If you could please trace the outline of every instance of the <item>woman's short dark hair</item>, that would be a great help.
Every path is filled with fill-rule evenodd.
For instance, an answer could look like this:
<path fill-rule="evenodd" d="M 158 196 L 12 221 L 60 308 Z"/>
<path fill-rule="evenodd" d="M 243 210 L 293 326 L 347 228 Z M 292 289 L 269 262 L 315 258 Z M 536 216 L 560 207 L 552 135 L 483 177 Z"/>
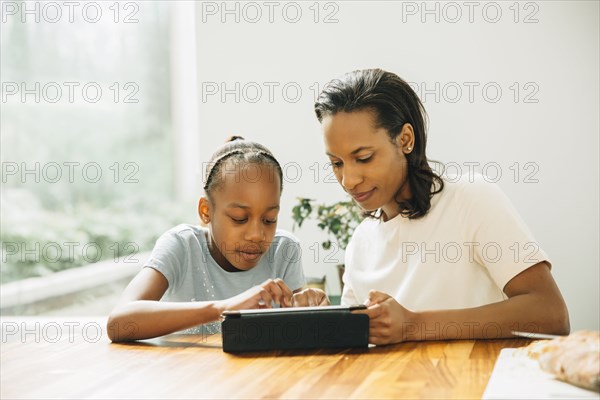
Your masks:
<path fill-rule="evenodd" d="M 224 176 L 231 171 L 223 171 L 223 166 L 229 163 L 237 170 L 241 171 L 250 164 L 265 165 L 273 167 L 279 177 L 280 193 L 283 188 L 283 183 L 282 170 L 280 165 L 269 149 L 258 143 L 246 140 L 240 136 L 232 136 L 219 148 L 214 152 L 209 162 L 205 172 L 204 187 L 205 194 L 210 198 L 212 192 L 223 184 Z M 274 175 L 270 175 L 269 179 L 274 179 Z M 256 178 L 252 172 L 252 179 Z"/>
<path fill-rule="evenodd" d="M 369 110 L 375 113 L 376 128 L 384 128 L 393 142 L 406 123 L 412 124 L 415 137 L 414 150 L 407 154 L 408 168 L 407 176 L 412 194 L 412 198 L 398 203 L 400 214 L 411 219 L 416 219 L 426 215 L 430 208 L 432 196 L 442 191 L 444 186 L 443 180 L 429 165 L 426 155 L 426 112 L 421 101 L 409 84 L 395 74 L 379 69 L 366 69 L 351 72 L 326 84 L 313 107 L 320 123 L 324 117 L 334 115 L 339 112 L 349 112 Z M 372 217 L 376 217 L 376 211 L 365 213 Z"/>

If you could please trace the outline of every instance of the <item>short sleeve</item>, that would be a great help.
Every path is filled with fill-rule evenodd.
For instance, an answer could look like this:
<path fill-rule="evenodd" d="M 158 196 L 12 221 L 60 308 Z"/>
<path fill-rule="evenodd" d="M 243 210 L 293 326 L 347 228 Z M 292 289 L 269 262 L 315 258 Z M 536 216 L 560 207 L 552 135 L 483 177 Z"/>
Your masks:
<path fill-rule="evenodd" d="M 181 283 L 181 278 L 183 276 L 183 270 L 185 263 L 185 247 L 182 239 L 176 231 L 170 230 L 161 235 L 157 241 L 149 258 L 144 265 L 144 267 L 149 267 L 158 271 L 164 275 L 167 280 L 171 290 L 178 287 Z"/>
<path fill-rule="evenodd" d="M 486 267 L 495 283 L 502 289 L 516 275 L 539 262 L 546 261 L 550 264 L 548 258 L 508 198 L 496 184 L 485 182 L 481 176 L 473 183 L 466 183 L 463 192 L 466 205 L 467 235 L 468 240 L 465 244 L 469 249 L 470 257 L 474 257 L 476 262 Z"/>
<path fill-rule="evenodd" d="M 281 235 L 281 237 L 277 247 L 275 261 L 280 265 L 275 265 L 276 270 L 280 271 L 279 275 L 284 281 L 289 288 L 293 291 L 301 288 L 305 286 L 305 280 L 302 263 L 300 243 L 294 236 L 287 232 L 283 231 L 278 231 Z"/>
<path fill-rule="evenodd" d="M 356 297 L 352 288 L 348 280 L 348 275 L 345 270 L 342 279 L 344 286 L 342 291 L 341 300 L 341 305 L 348 306 L 359 304 L 361 303 Z"/>

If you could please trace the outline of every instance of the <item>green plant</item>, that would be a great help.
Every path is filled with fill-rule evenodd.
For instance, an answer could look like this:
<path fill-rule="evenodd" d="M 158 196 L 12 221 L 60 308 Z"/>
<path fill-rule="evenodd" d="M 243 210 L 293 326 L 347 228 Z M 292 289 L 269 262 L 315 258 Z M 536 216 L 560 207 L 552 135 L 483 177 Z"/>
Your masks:
<path fill-rule="evenodd" d="M 300 228 L 305 220 L 311 217 L 316 208 L 316 219 L 318 222 L 318 227 L 326 232 L 333 237 L 340 248 L 345 250 L 352 235 L 355 229 L 363 219 L 362 211 L 359 206 L 350 200 L 346 201 L 340 201 L 329 205 L 321 204 L 313 204 L 317 200 L 305 198 L 298 198 L 299 203 L 292 208 L 292 217 L 294 221 L 294 230 L 296 225 Z M 331 248 L 332 240 L 329 239 L 322 242 L 322 247 L 326 250 Z"/>

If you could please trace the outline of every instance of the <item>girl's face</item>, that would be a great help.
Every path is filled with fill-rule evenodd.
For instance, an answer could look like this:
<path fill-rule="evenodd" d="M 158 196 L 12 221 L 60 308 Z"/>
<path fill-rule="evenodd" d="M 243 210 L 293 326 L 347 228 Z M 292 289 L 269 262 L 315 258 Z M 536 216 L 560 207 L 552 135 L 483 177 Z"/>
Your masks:
<path fill-rule="evenodd" d="M 248 270 L 256 266 L 263 255 L 267 252 L 275 234 L 280 202 L 280 179 L 274 167 L 266 165 L 252 164 L 240 166 L 229 163 L 222 166 L 221 171 L 223 178 L 222 184 L 213 191 L 211 201 L 204 197 L 200 199 L 199 208 L 200 217 L 205 223 L 209 223 L 211 254 L 223 269 L 229 271 Z"/>
<path fill-rule="evenodd" d="M 405 124 L 401 132 L 396 138 L 394 144 L 390 139 L 387 132 L 384 128 L 376 128 L 374 112 L 367 110 L 346 113 L 342 112 L 323 118 L 322 123 L 326 152 L 330 159 L 335 176 L 345 191 L 349 193 L 362 208 L 368 211 L 372 211 L 382 208 L 384 220 L 392 219 L 399 213 L 398 209 L 397 200 L 411 198 L 410 189 L 407 179 L 407 172 L 408 168 L 405 152 L 411 152 L 414 141 L 414 133 L 410 124 Z"/>

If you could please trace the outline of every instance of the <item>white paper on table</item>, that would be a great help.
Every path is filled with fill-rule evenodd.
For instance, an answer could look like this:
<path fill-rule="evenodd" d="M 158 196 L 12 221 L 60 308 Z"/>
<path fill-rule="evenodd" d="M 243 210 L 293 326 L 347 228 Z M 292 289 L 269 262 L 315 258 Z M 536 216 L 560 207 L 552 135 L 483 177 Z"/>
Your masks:
<path fill-rule="evenodd" d="M 539 366 L 538 361 L 530 358 L 525 355 L 513 355 L 516 349 L 502 349 L 482 398 L 487 399 L 600 399 L 600 393 L 588 390 L 557 380 L 553 375 L 543 371 Z"/>

